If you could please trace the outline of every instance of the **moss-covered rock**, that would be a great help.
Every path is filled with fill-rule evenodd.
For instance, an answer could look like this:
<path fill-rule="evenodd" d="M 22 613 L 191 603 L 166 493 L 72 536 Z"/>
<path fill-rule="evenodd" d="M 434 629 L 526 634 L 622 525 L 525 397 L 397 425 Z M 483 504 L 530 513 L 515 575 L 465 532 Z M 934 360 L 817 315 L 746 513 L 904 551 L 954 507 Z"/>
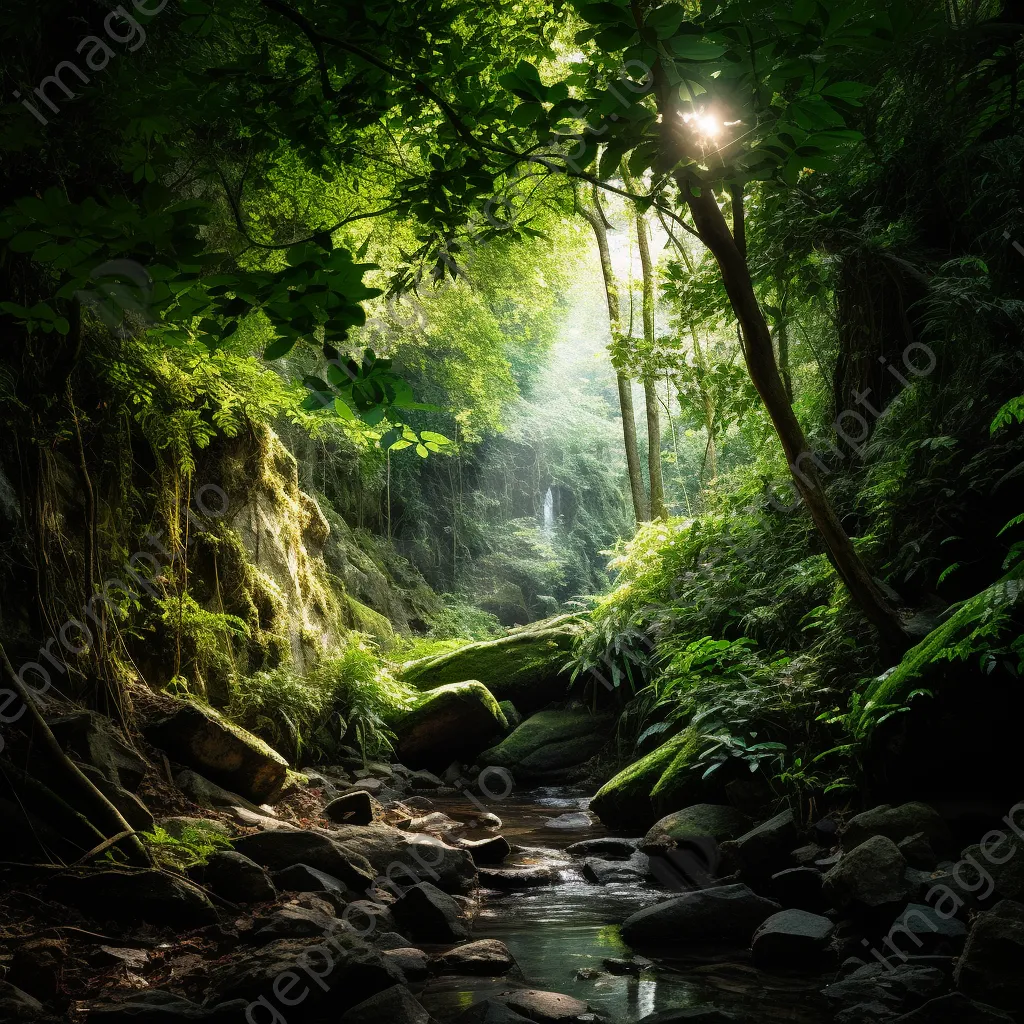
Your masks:
<path fill-rule="evenodd" d="M 742 813 L 728 805 L 702 803 L 694 805 L 672 813 L 661 819 L 648 831 L 642 846 L 646 852 L 661 851 L 684 842 L 710 837 L 719 842 L 735 839 L 747 831 L 750 822 Z"/>
<path fill-rule="evenodd" d="M 350 595 L 345 595 L 344 602 L 343 619 L 346 625 L 353 629 L 368 635 L 378 642 L 384 649 L 388 649 L 395 642 L 395 630 L 391 622 L 383 615 L 357 600 Z"/>
<path fill-rule="evenodd" d="M 658 819 L 671 812 L 699 802 L 705 793 L 699 775 L 691 770 L 699 757 L 701 745 L 697 736 L 687 729 L 621 771 L 602 787 L 591 802 L 590 807 L 609 828 L 622 830 L 650 828 Z"/>
<path fill-rule="evenodd" d="M 578 709 L 542 711 L 527 719 L 498 745 L 482 753 L 478 759 L 481 764 L 505 768 L 512 772 L 518 781 L 535 781 L 553 777 L 588 760 L 604 746 L 614 726 L 614 719 L 608 716 L 595 716 L 586 709 Z"/>
<path fill-rule="evenodd" d="M 508 723 L 495 698 L 483 684 L 475 679 L 448 684 L 423 693 L 411 708 L 395 714 L 387 723 L 396 735 L 396 753 L 402 763 L 412 769 L 437 769 L 447 767 L 454 759 L 469 761 L 485 746 L 507 730 Z"/>
<path fill-rule="evenodd" d="M 578 620 L 571 616 L 563 616 L 514 631 L 498 639 L 470 644 L 452 651 L 408 663 L 401 668 L 401 677 L 421 690 L 430 690 L 443 685 L 469 679 L 481 680 L 499 700 L 511 700 L 520 712 L 529 714 L 557 701 L 565 700 L 570 690 L 570 675 L 565 666 L 572 652 L 574 639 L 580 628 Z"/>

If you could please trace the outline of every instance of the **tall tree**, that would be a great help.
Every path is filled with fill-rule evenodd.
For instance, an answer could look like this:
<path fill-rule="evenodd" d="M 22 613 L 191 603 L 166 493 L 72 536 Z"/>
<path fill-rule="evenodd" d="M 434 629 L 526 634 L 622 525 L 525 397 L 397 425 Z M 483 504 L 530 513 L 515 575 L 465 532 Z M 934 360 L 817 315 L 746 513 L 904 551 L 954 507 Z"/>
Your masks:
<path fill-rule="evenodd" d="M 647 521 L 649 516 L 638 448 L 631 381 L 617 359 L 616 377 L 623 431 L 623 438 L 634 514 L 637 524 Z M 584 203 L 579 204 L 580 211 L 593 230 L 598 248 L 611 330 L 613 349 L 622 339 L 618 288 L 611 260 L 607 234 L 608 224 L 600 198 L 600 192 L 595 188 L 593 195 L 593 210 Z"/>

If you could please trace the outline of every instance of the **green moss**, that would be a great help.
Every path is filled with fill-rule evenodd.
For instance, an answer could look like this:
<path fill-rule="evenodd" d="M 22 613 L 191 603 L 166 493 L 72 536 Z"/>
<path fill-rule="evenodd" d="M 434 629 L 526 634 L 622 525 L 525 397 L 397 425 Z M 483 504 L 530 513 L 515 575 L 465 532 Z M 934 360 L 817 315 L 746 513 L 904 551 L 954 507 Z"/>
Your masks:
<path fill-rule="evenodd" d="M 480 755 L 479 763 L 508 768 L 519 779 L 538 778 L 583 763 L 601 750 L 614 726 L 614 718 L 610 716 L 595 716 L 585 709 L 542 711 L 528 718 L 500 743 Z"/>
<path fill-rule="evenodd" d="M 649 827 L 656 818 L 651 801 L 651 793 L 681 750 L 686 748 L 691 739 L 687 733 L 681 733 L 667 741 L 643 757 L 627 766 L 604 785 L 591 801 L 590 808 L 611 828 Z"/>
<path fill-rule="evenodd" d="M 700 799 L 703 795 L 701 776 L 693 770 L 704 744 L 696 733 L 688 730 L 681 734 L 682 740 L 675 754 L 651 792 L 651 801 L 655 813 L 660 816 L 681 808 Z"/>
<path fill-rule="evenodd" d="M 405 664 L 399 674 L 416 687 L 425 690 L 467 679 L 479 679 L 487 685 L 499 700 L 511 700 L 519 710 L 527 713 L 568 696 L 570 677 L 564 666 L 571 654 L 577 628 L 574 623 L 561 621 L 553 628 L 539 627 L 512 633 L 502 638 L 467 645 L 456 650 Z"/>
<path fill-rule="evenodd" d="M 345 617 L 349 626 L 357 631 L 368 634 L 380 643 L 385 649 L 395 642 L 395 631 L 390 621 L 383 615 L 358 601 L 349 594 L 344 598 L 348 613 Z"/>

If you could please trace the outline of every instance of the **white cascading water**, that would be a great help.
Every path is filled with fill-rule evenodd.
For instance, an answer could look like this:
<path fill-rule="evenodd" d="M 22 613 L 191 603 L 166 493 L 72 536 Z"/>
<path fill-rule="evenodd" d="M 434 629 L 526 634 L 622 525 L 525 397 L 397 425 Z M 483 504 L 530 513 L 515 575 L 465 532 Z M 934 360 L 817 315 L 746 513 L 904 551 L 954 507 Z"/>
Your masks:
<path fill-rule="evenodd" d="M 543 508 L 543 531 L 546 537 L 551 537 L 553 533 L 554 521 L 554 499 L 552 490 L 549 486 L 545 494 Z"/>

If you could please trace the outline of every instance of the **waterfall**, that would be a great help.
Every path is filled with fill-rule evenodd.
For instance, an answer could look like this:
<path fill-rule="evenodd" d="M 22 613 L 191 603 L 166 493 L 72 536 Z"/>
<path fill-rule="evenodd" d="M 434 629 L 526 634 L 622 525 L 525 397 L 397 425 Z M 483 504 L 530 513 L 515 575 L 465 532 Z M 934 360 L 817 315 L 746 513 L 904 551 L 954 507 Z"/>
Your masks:
<path fill-rule="evenodd" d="M 546 537 L 550 538 L 553 534 L 554 520 L 554 496 L 550 486 L 545 493 L 543 507 L 543 531 Z"/>

